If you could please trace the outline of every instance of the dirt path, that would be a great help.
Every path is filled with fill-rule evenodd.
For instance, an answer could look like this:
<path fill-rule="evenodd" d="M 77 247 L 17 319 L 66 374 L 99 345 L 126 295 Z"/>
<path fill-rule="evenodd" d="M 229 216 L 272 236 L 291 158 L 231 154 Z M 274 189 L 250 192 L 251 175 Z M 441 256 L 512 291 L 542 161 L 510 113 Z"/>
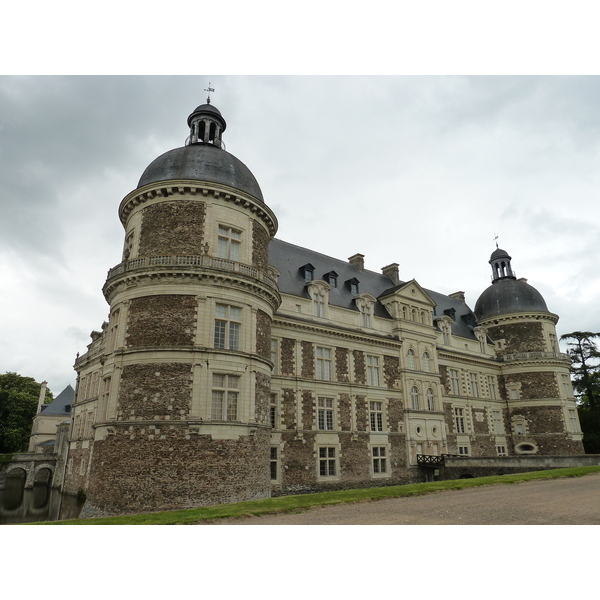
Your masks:
<path fill-rule="evenodd" d="M 509 485 L 497 485 L 451 491 L 444 491 L 417 497 L 390 499 L 320 508 L 294 514 L 270 515 L 237 519 L 226 519 L 211 523 L 215 525 L 369 525 L 451 525 L 539 525 L 543 524 L 566 525 L 587 525 L 600 524 L 600 472 L 581 477 L 527 482 Z"/>

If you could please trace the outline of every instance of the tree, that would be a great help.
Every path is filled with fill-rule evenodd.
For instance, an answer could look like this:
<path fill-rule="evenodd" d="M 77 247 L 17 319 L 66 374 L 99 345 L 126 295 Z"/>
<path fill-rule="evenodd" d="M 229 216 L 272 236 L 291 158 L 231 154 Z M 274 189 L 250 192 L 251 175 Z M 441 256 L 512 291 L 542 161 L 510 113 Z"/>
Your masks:
<path fill-rule="evenodd" d="M 600 333 L 584 332 L 577 331 L 560 336 L 561 341 L 567 341 L 567 352 L 572 360 L 571 372 L 574 390 L 579 393 L 580 401 L 584 395 L 591 410 L 595 411 L 600 409 L 600 378 L 596 376 L 600 371 L 600 352 L 596 346 L 596 340 L 600 337 Z"/>
<path fill-rule="evenodd" d="M 0 377 L 0 453 L 9 453 L 27 451 L 33 419 L 36 415 L 40 392 L 41 384 L 30 377 L 25 377 L 13 372 L 8 372 Z M 46 405 L 54 399 L 52 393 L 47 388 L 45 399 Z"/>

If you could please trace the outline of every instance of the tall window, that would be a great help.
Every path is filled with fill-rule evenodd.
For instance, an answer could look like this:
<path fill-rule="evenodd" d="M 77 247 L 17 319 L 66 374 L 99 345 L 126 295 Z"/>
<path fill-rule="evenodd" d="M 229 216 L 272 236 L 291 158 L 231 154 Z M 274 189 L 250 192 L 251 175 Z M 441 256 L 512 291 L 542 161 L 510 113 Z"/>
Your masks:
<path fill-rule="evenodd" d="M 278 398 L 276 393 L 270 393 L 270 424 L 273 429 L 276 429 L 278 426 Z"/>
<path fill-rule="evenodd" d="M 278 449 L 275 445 L 270 448 L 270 480 L 278 480 Z"/>
<path fill-rule="evenodd" d="M 379 357 L 367 355 L 366 359 L 367 369 L 367 381 L 368 385 L 373 386 L 380 386 L 380 370 Z"/>
<path fill-rule="evenodd" d="M 428 372 L 432 371 L 431 370 L 431 363 L 430 356 L 428 352 L 424 352 L 422 358 L 422 365 L 423 371 Z"/>
<path fill-rule="evenodd" d="M 220 374 L 213 374 L 212 405 L 211 418 L 214 420 L 220 420 L 233 421 L 237 420 L 237 410 L 239 391 L 239 376 Z"/>
<path fill-rule="evenodd" d="M 278 340 L 272 339 L 270 343 L 270 359 L 273 364 L 272 372 L 274 373 L 278 371 L 277 367 L 278 363 L 277 359 L 278 357 Z"/>
<path fill-rule="evenodd" d="M 571 397 L 573 394 L 573 390 L 570 378 L 568 375 L 562 375 L 562 381 L 564 396 L 567 397 Z"/>
<path fill-rule="evenodd" d="M 120 309 L 116 309 L 112 314 L 112 318 L 110 320 L 109 347 L 109 351 L 113 351 L 117 347 L 118 339 L 118 333 L 120 313 Z"/>
<path fill-rule="evenodd" d="M 576 432 L 579 430 L 577 413 L 576 409 L 570 409 L 568 410 L 569 416 L 569 427 L 571 432 Z"/>
<path fill-rule="evenodd" d="M 416 370 L 415 352 L 411 349 L 410 348 L 407 352 L 407 368 L 412 370 Z"/>
<path fill-rule="evenodd" d="M 412 409 L 415 410 L 420 410 L 419 393 L 418 388 L 414 385 L 411 389 L 411 401 Z"/>
<path fill-rule="evenodd" d="M 450 377 L 451 391 L 450 389 L 452 395 L 460 395 L 460 388 L 459 371 L 454 369 L 450 369 Z"/>
<path fill-rule="evenodd" d="M 382 446 L 380 447 L 372 447 L 373 474 L 382 474 L 387 473 L 387 460 L 386 447 Z"/>
<path fill-rule="evenodd" d="M 323 477 L 335 476 L 337 471 L 336 468 L 336 454 L 335 447 L 319 447 L 319 475 Z"/>
<path fill-rule="evenodd" d="M 470 380 L 470 395 L 473 397 L 479 397 L 479 393 L 478 374 L 476 373 L 471 373 L 469 374 Z"/>
<path fill-rule="evenodd" d="M 465 421 L 464 408 L 454 408 L 455 427 L 457 433 L 465 433 L 466 430 L 465 425 Z"/>
<path fill-rule="evenodd" d="M 332 360 L 331 355 L 331 349 L 320 347 L 316 347 L 316 369 L 317 379 L 321 380 L 330 381 L 331 379 L 331 364 Z"/>
<path fill-rule="evenodd" d="M 219 225 L 218 230 L 218 246 L 217 253 L 218 257 L 235 261 L 239 261 L 240 256 L 241 232 L 227 226 Z"/>
<path fill-rule="evenodd" d="M 502 419 L 502 415 L 500 410 L 491 410 L 492 428 L 492 433 L 499 434 L 503 433 Z"/>
<path fill-rule="evenodd" d="M 330 431 L 334 429 L 334 402 L 333 398 L 318 397 L 318 408 L 317 412 L 318 428 L 320 430 Z"/>
<path fill-rule="evenodd" d="M 426 393 L 427 401 L 427 406 L 429 411 L 435 411 L 435 400 L 434 393 L 432 388 L 428 388 Z"/>
<path fill-rule="evenodd" d="M 325 317 L 325 308 L 326 298 L 325 294 L 319 293 L 314 293 L 313 298 L 313 312 L 314 316 L 321 317 Z"/>
<path fill-rule="evenodd" d="M 239 350 L 241 309 L 227 305 L 217 304 L 215 312 L 216 317 L 215 321 L 214 340 L 214 347 L 224 349 Z"/>
<path fill-rule="evenodd" d="M 489 394 L 491 399 L 496 399 L 497 397 L 496 385 L 496 381 L 494 376 L 488 376 L 487 378 L 488 382 Z"/>
<path fill-rule="evenodd" d="M 371 431 L 383 431 L 383 403 L 376 401 L 370 401 L 370 427 Z"/>

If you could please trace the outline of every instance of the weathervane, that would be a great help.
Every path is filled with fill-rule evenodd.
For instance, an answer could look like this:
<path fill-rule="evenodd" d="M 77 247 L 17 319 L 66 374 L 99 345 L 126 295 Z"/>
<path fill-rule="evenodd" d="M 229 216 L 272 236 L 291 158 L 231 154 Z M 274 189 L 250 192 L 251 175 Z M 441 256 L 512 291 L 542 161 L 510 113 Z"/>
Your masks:
<path fill-rule="evenodd" d="M 499 248 L 497 240 L 498 240 L 498 236 L 495 234 L 494 240 L 496 244 L 497 249 Z"/>
<path fill-rule="evenodd" d="M 210 93 L 215 91 L 214 89 L 210 87 L 211 85 L 209 81 L 208 88 L 206 88 L 203 90 L 208 92 L 207 103 L 210 104 Z"/>

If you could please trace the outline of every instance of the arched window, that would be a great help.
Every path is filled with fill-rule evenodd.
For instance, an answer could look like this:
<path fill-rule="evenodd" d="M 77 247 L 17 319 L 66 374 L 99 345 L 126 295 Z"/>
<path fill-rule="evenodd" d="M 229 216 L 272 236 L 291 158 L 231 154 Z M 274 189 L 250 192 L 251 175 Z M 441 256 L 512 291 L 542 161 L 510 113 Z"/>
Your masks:
<path fill-rule="evenodd" d="M 424 352 L 422 358 L 422 365 L 423 371 L 430 372 L 431 369 L 430 356 L 428 352 Z"/>
<path fill-rule="evenodd" d="M 416 368 L 415 358 L 415 354 L 413 350 L 409 349 L 407 353 L 407 368 L 413 370 L 417 369 Z"/>
<path fill-rule="evenodd" d="M 428 389 L 426 393 L 427 401 L 427 406 L 429 411 L 434 411 L 435 409 L 435 401 L 433 389 L 429 388 Z"/>
<path fill-rule="evenodd" d="M 418 389 L 415 385 L 411 389 L 411 399 L 412 409 L 415 410 L 420 410 L 419 393 Z"/>

